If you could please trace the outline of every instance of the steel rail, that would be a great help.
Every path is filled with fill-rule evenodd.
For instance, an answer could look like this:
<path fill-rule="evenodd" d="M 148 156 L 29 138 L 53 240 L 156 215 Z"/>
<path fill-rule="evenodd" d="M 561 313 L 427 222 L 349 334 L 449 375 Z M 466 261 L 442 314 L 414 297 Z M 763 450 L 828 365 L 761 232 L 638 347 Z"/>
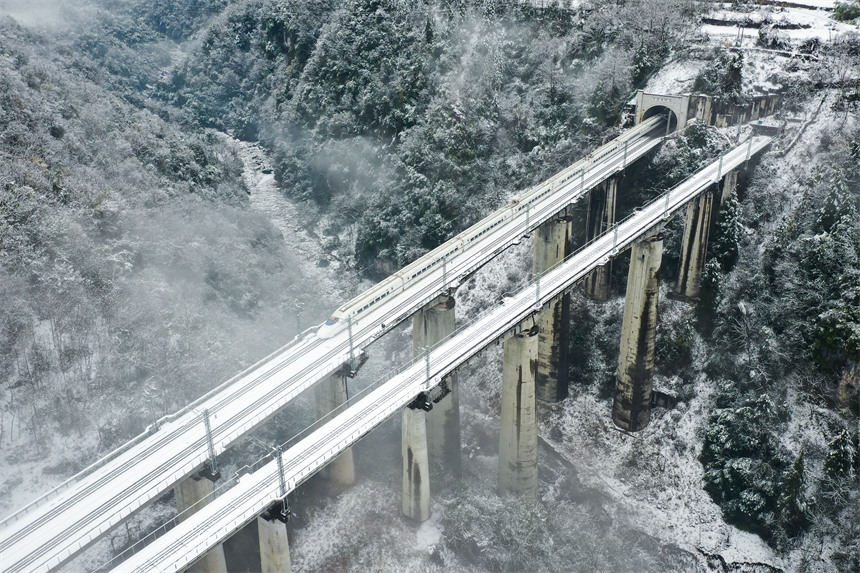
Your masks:
<path fill-rule="evenodd" d="M 469 358 L 515 327 L 607 260 L 649 232 L 721 179 L 727 171 L 735 168 L 770 144 L 769 137 L 752 137 L 613 227 L 613 228 L 541 276 L 541 295 L 533 283 L 484 316 L 434 347 L 430 353 L 430 380 L 426 379 L 424 361 L 418 360 L 284 452 L 285 481 L 288 492 L 413 399 L 419 392 L 428 390 Z M 193 562 L 214 546 L 223 541 L 281 497 L 280 479 L 275 462 L 270 462 L 251 474 L 242 476 L 234 487 L 189 518 L 116 567 L 115 571 L 177 571 Z"/>
<path fill-rule="evenodd" d="M 0 534 L 0 558 L 5 562 L 5 554 L 14 550 L 16 558 L 26 551 L 25 544 L 32 548 L 15 562 L 10 571 L 55 567 L 82 549 L 101 534 L 168 489 L 175 482 L 192 472 L 208 458 L 202 425 L 193 408 L 188 407 L 183 414 L 172 416 L 159 430 L 113 457 L 110 468 L 104 463 L 88 476 L 78 475 L 41 499 L 42 504 L 30 504 L 24 511 L 28 518 L 23 527 L 14 528 L 23 512 L 18 512 L 2 524 L 7 526 Z M 221 411 L 230 407 L 261 385 L 276 382 L 271 379 L 294 365 L 297 348 L 312 354 L 318 349 L 328 347 L 327 343 L 313 337 L 295 340 L 290 346 L 277 350 L 194 403 L 197 408 L 206 403 L 213 417 L 213 436 L 218 454 L 232 441 L 260 423 L 316 380 L 308 381 L 281 390 L 284 380 L 225 421 L 218 419 Z M 512 244 L 521 233 L 519 215 L 476 242 L 468 254 L 449 261 L 448 271 L 455 280 L 459 280 Z M 584 193 L 583 185 L 586 160 L 582 160 L 560 172 L 524 195 L 523 200 L 546 191 L 552 191 L 538 203 L 542 207 L 534 212 L 531 228 L 536 227 L 553 214 L 566 193 Z M 110 488 L 112 494 L 82 517 L 72 517 L 72 508 L 129 472 L 177 440 L 187 445 L 165 462 L 149 464 L 150 470 L 127 486 Z M 620 141 L 625 141 L 625 154 L 632 162 L 658 144 L 661 140 L 646 138 L 660 122 L 653 121 L 637 129 L 635 138 L 628 132 L 593 153 L 608 149 L 604 168 L 590 172 L 617 171 L 621 152 Z M 410 286 L 410 296 L 399 300 L 395 307 L 396 319 L 384 318 L 389 329 L 439 293 L 430 274 Z M 327 367 L 316 370 L 318 379 L 335 371 L 344 361 L 343 340 L 320 358 Z M 359 346 L 371 342 L 383 332 L 378 329 L 381 318 L 358 329 Z M 73 525 L 65 528 L 45 524 L 46 516 L 54 518 L 64 514 Z M 45 526 L 55 533 L 26 544 L 25 539 Z M 95 526 L 76 540 L 70 529 L 80 530 L 89 525 Z M 302 378 L 308 372 L 306 367 L 290 379 Z M 120 500 L 127 500 L 126 504 L 115 512 Z M 487 250 L 491 237 L 496 248 Z M 58 495 L 64 490 L 71 490 L 71 495 Z M 510 232 L 507 242 L 498 240 Z M 275 399 L 282 390 L 284 394 L 279 401 Z M 593 183 L 594 176 L 589 174 L 589 183 Z"/>

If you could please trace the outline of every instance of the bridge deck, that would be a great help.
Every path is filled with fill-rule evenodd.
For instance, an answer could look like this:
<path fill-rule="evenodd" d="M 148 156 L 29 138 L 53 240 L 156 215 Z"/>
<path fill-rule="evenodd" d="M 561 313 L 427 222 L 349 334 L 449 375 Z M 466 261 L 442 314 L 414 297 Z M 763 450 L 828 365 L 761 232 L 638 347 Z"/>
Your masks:
<path fill-rule="evenodd" d="M 0 562 L 5 572 L 44 571 L 57 567 L 181 480 L 201 467 L 209 457 L 202 415 L 204 409 L 209 411 L 215 451 L 220 454 L 233 442 L 262 423 L 313 384 L 339 369 L 350 357 L 350 340 L 345 329 L 329 339 L 320 339 L 311 332 L 250 367 L 178 413 L 162 420 L 151 431 L 0 522 Z M 529 232 L 600 183 L 650 151 L 661 142 L 662 120 L 656 118 L 633 128 L 524 194 L 519 201 L 499 210 L 419 260 L 430 259 L 459 245 L 465 247 L 445 261 L 444 269 L 437 266 L 402 285 L 402 289 L 369 308 L 354 319 L 351 335 L 355 353 L 437 296 L 442 288 L 456 284 Z"/>
<path fill-rule="evenodd" d="M 438 384 L 443 377 L 534 313 L 539 306 L 553 299 L 660 223 L 719 180 L 721 176 L 770 144 L 771 138 L 758 136 L 745 142 L 637 212 L 542 276 L 539 285 L 533 284 L 465 327 L 432 349 L 429 360 L 429 381 L 425 361 L 418 360 L 287 450 L 283 456 L 286 491 L 290 491 L 363 436 L 414 399 L 417 394 Z M 277 463 L 272 461 L 253 473 L 241 477 L 235 486 L 195 514 L 117 566 L 116 571 L 177 571 L 183 569 L 265 510 L 281 496 Z"/>

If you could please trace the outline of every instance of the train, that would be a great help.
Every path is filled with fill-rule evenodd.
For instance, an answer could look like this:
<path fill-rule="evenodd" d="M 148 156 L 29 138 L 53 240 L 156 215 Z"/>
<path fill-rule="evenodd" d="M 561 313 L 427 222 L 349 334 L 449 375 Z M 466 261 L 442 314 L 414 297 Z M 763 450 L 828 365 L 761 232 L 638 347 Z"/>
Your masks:
<path fill-rule="evenodd" d="M 562 185 L 585 173 L 586 167 L 599 162 L 610 154 L 626 146 L 629 141 L 656 128 L 665 118 L 653 117 L 641 123 L 525 193 L 522 197 L 515 199 L 482 220 L 375 285 L 363 293 L 339 307 L 328 320 L 318 327 L 316 334 L 318 338 L 329 339 L 348 327 L 349 322 L 355 319 L 386 298 L 395 294 L 405 292 L 407 285 L 427 272 L 437 268 L 468 249 L 470 245 L 498 226 L 521 216 L 524 210 L 526 218 L 524 234 L 528 232 L 532 223 L 528 220 L 530 208 Z"/>

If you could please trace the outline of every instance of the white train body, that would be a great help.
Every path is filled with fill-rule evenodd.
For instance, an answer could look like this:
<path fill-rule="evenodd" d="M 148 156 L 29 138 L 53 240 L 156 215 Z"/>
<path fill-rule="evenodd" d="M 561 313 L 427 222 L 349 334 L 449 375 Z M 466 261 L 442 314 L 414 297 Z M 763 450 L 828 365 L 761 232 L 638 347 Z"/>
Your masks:
<path fill-rule="evenodd" d="M 411 263 L 338 308 L 326 322 L 317 329 L 318 338 L 328 339 L 348 327 L 350 320 L 355 320 L 385 298 L 404 291 L 411 282 L 428 272 L 442 266 L 444 262 L 452 260 L 469 249 L 470 245 L 503 223 L 523 218 L 523 234 L 527 234 L 534 224 L 528 220 L 530 209 L 559 187 L 583 175 L 586 166 L 600 161 L 610 154 L 625 146 L 628 141 L 643 131 L 648 132 L 664 119 L 658 117 L 652 117 L 597 150 L 528 191 L 519 199 L 514 200 L 466 230 Z M 487 250 L 499 251 L 499 244 L 490 244 L 476 254 L 481 255 Z"/>

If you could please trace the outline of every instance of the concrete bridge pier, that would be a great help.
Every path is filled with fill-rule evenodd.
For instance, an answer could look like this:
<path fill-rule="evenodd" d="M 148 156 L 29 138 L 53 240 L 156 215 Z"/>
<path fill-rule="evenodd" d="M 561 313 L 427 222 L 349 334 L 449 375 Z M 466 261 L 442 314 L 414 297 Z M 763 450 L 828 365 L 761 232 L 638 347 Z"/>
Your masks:
<path fill-rule="evenodd" d="M 432 410 L 426 414 L 429 454 L 434 470 L 457 477 L 461 475 L 461 445 L 458 383 L 455 372 L 445 377 L 445 384 L 450 391 L 435 403 Z M 452 293 L 441 295 L 413 316 L 413 356 L 418 357 L 424 355 L 426 347 L 432 347 L 455 332 L 455 299 Z"/>
<path fill-rule="evenodd" d="M 739 173 L 737 170 L 732 170 L 725 174 L 722 180 L 720 199 L 720 207 L 730 197 L 736 193 Z"/>
<path fill-rule="evenodd" d="M 416 521 L 423 522 L 430 517 L 429 461 L 427 443 L 427 412 L 416 405 L 412 404 L 403 410 L 402 425 L 402 455 L 403 463 L 402 486 L 402 511 L 405 516 Z"/>
<path fill-rule="evenodd" d="M 435 405 L 423 394 L 402 411 L 402 511 L 404 515 L 419 522 L 428 519 L 430 515 L 430 447 L 436 466 L 458 476 L 460 472 L 460 449 L 459 401 L 455 375 L 445 378 L 450 392 L 439 400 Z M 427 348 L 431 348 L 455 331 L 455 300 L 453 294 L 444 294 L 439 296 L 413 316 L 413 353 L 415 357 L 423 356 Z"/>
<path fill-rule="evenodd" d="M 205 505 L 211 501 L 215 486 L 211 480 L 198 474 L 194 474 L 176 485 L 174 489 L 177 509 L 183 521 L 198 511 Z M 194 563 L 187 571 L 195 573 L 227 573 L 226 563 L 223 545 L 219 544 Z"/>
<path fill-rule="evenodd" d="M 676 294 L 683 299 L 690 300 L 696 299 L 700 295 L 702 275 L 706 258 L 708 241 L 712 219 L 712 214 L 714 207 L 714 190 L 708 190 L 687 204 L 679 272 L 675 290 Z"/>
<path fill-rule="evenodd" d="M 286 524 L 275 516 L 269 515 L 264 515 L 257 518 L 261 567 L 262 573 L 291 573 L 291 562 Z"/>
<path fill-rule="evenodd" d="M 725 174 L 720 183 L 718 196 L 715 197 L 716 190 L 712 189 L 704 193 L 687 205 L 679 273 L 675 291 L 679 297 L 688 300 L 693 300 L 698 297 L 701 291 L 702 275 L 707 256 L 707 247 L 710 231 L 720 206 L 732 195 L 737 191 L 738 171 L 734 170 Z"/>
<path fill-rule="evenodd" d="M 568 355 L 567 350 L 569 331 L 570 295 L 566 293 L 559 298 L 547 304 L 539 314 L 538 358 L 536 385 L 537 398 L 546 402 L 557 402 L 565 399 L 568 395 Z M 573 228 L 572 219 L 567 208 L 555 217 L 540 226 L 535 234 L 534 243 L 533 272 L 538 275 L 549 270 L 564 260 L 567 255 L 571 253 Z"/>
<path fill-rule="evenodd" d="M 618 176 L 613 176 L 596 188 L 592 189 L 589 195 L 588 209 L 586 221 L 586 243 L 590 243 L 608 231 L 615 223 L 615 212 L 618 180 Z M 597 268 L 588 275 L 585 280 L 585 293 L 593 300 L 603 302 L 607 301 L 609 297 L 609 279 L 612 261 Z"/>
<path fill-rule="evenodd" d="M 536 379 L 539 357 L 539 336 L 537 324 L 523 324 L 521 332 L 505 340 L 503 355 L 503 389 L 502 394 L 498 481 L 500 492 L 517 494 L 537 498 L 537 454 L 538 438 L 536 391 Z"/>
<path fill-rule="evenodd" d="M 345 372 L 339 371 L 315 386 L 315 395 L 317 418 L 324 422 L 333 418 L 332 411 L 348 401 L 348 392 Z M 323 472 L 335 490 L 343 490 L 355 483 L 355 470 L 353 452 L 352 448 L 348 448 L 327 465 Z"/>
<path fill-rule="evenodd" d="M 658 229 L 656 234 L 640 240 L 632 246 L 620 345 L 616 384 L 616 394 L 613 406 L 613 421 L 617 426 L 626 430 L 635 431 L 644 428 L 650 420 L 652 381 L 654 363 L 658 294 L 658 273 L 661 263 L 663 242 Z"/>

